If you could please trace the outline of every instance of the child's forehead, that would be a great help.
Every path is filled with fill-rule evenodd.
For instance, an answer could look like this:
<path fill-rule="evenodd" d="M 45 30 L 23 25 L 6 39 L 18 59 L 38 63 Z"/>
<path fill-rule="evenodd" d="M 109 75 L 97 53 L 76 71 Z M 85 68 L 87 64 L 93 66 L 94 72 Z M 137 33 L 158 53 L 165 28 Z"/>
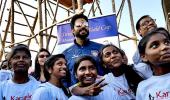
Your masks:
<path fill-rule="evenodd" d="M 151 42 L 152 42 L 164 39 L 169 40 L 170 40 L 170 38 L 164 33 L 158 33 L 151 35 L 146 42 L 147 42 L 147 44 Z"/>
<path fill-rule="evenodd" d="M 13 56 L 16 55 L 30 55 L 26 52 L 28 51 L 22 50 L 18 50 L 14 52 Z"/>
<path fill-rule="evenodd" d="M 151 37 L 155 37 L 164 36 L 164 37 L 170 39 L 168 37 L 168 33 L 166 33 L 162 31 L 158 32 L 154 33 L 156 34 L 151 35 Z"/>
<path fill-rule="evenodd" d="M 109 46 L 104 49 L 106 50 L 110 50 L 119 51 L 119 49 L 114 46 Z"/>

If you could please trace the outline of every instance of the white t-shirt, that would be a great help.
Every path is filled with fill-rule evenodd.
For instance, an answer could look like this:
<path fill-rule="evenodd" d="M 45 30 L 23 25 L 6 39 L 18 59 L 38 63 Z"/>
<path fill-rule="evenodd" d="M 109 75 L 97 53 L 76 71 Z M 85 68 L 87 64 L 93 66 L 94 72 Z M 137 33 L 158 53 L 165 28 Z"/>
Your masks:
<path fill-rule="evenodd" d="M 100 94 L 99 92 L 99 95 L 95 96 L 78 96 L 74 95 L 69 98 L 69 100 L 107 100 L 105 99 L 110 100 L 122 100 L 120 99 L 119 99 L 117 95 L 114 90 L 109 87 L 110 86 L 105 86 L 104 88 L 103 86 L 103 90 Z"/>
<path fill-rule="evenodd" d="M 0 82 L 6 80 L 8 80 L 12 78 L 12 72 L 10 70 L 6 70 L 2 69 L 0 71 Z"/>
<path fill-rule="evenodd" d="M 133 69 L 137 71 L 137 72 L 142 78 L 146 79 L 150 78 L 153 74 L 153 71 L 152 71 L 150 66 L 147 64 L 143 62 L 142 61 L 141 57 L 140 56 L 139 51 L 137 50 L 134 55 L 133 58 L 134 65 Z"/>
<path fill-rule="evenodd" d="M 64 92 L 61 88 L 57 87 L 52 84 L 48 82 L 41 84 L 38 88 L 33 95 L 33 96 L 32 100 L 68 100 L 68 98 L 64 93 Z"/>
<path fill-rule="evenodd" d="M 137 90 L 136 99 L 137 100 L 170 100 L 170 73 L 167 74 L 159 76 L 153 76 L 150 78 L 139 83 Z"/>
<path fill-rule="evenodd" d="M 108 83 L 109 86 L 113 88 L 112 89 L 116 92 L 119 97 L 120 98 L 122 98 L 119 100 L 128 100 L 135 99 L 135 96 L 132 90 L 130 89 L 125 76 L 124 74 L 118 77 L 116 77 L 111 73 L 109 73 L 104 76 L 105 78 L 105 82 Z"/>
<path fill-rule="evenodd" d="M 37 90 L 38 85 L 39 87 L 40 82 L 36 81 L 36 79 L 31 76 L 29 76 L 29 80 L 30 79 L 27 83 L 21 84 L 14 83 L 11 79 L 9 80 L 4 81 L 0 83 L 0 100 L 31 100 L 32 96 L 33 93 L 36 88 Z"/>
<path fill-rule="evenodd" d="M 152 71 L 150 66 L 148 64 L 141 62 L 142 63 L 134 64 L 134 68 L 133 68 L 143 79 L 147 79 L 151 77 L 152 75 L 153 77 L 153 71 Z"/>

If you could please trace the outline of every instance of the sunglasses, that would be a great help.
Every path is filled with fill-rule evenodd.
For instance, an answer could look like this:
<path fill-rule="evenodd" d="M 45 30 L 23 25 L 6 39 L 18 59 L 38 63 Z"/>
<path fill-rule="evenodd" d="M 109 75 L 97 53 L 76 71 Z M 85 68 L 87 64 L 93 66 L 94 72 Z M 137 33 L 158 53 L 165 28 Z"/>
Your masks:
<path fill-rule="evenodd" d="M 47 58 L 51 55 L 39 55 L 39 58 L 44 58 L 45 57 Z"/>
<path fill-rule="evenodd" d="M 149 19 L 145 20 L 145 21 L 141 23 L 141 26 L 146 26 L 151 22 L 155 23 L 156 21 L 156 19 Z"/>
<path fill-rule="evenodd" d="M 83 26 L 88 27 L 88 25 L 89 27 L 88 22 L 83 21 L 75 23 L 75 26 L 78 27 L 82 27 Z"/>

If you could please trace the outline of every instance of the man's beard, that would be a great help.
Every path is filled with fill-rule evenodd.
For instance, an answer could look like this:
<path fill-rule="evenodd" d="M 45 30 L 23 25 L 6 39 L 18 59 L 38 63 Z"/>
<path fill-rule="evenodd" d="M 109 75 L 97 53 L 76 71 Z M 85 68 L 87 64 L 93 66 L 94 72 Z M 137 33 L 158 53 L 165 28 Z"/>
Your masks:
<path fill-rule="evenodd" d="M 89 30 L 85 29 L 87 28 L 83 28 L 79 30 L 77 35 L 76 33 L 75 36 L 82 39 L 86 39 L 89 35 Z M 87 33 L 83 34 L 85 33 L 81 34 L 79 33 L 83 30 Z"/>

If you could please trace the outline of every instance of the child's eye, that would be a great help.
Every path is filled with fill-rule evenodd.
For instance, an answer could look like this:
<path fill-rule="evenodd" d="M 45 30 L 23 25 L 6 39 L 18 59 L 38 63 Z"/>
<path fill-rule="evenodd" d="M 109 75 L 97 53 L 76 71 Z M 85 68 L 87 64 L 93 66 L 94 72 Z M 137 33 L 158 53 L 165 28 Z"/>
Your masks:
<path fill-rule="evenodd" d="M 16 59 L 20 59 L 20 56 L 14 56 L 13 59 L 18 60 Z"/>
<path fill-rule="evenodd" d="M 118 54 L 118 51 L 115 50 L 111 52 L 114 54 Z"/>
<path fill-rule="evenodd" d="M 159 46 L 159 43 L 155 42 L 151 44 L 150 47 L 151 48 L 155 49 L 156 48 Z"/>
<path fill-rule="evenodd" d="M 166 45 L 170 45 L 170 40 L 165 40 L 164 44 Z"/>
<path fill-rule="evenodd" d="M 107 57 L 105 58 L 110 57 L 111 53 L 112 52 L 107 52 L 107 54 L 106 52 L 104 56 Z"/>
<path fill-rule="evenodd" d="M 62 66 L 62 63 L 61 62 L 56 65 Z"/>
<path fill-rule="evenodd" d="M 89 70 L 90 69 L 91 70 L 95 70 L 96 68 L 94 65 L 90 66 Z"/>
<path fill-rule="evenodd" d="M 85 71 L 86 69 L 87 68 L 83 66 L 79 68 L 79 71 Z"/>

